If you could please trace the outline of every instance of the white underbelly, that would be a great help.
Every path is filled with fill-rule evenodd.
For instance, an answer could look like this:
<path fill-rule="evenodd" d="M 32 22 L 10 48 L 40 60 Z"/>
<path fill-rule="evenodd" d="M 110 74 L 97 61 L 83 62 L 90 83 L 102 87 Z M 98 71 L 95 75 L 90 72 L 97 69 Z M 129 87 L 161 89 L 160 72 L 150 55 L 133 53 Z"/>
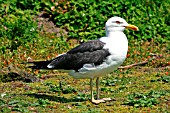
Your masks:
<path fill-rule="evenodd" d="M 82 68 L 77 72 L 73 70 L 70 71 L 69 74 L 70 75 L 74 77 L 74 78 L 81 79 L 95 78 L 97 77 L 104 76 L 110 73 L 111 72 L 112 72 L 119 66 L 122 64 L 126 57 L 123 55 L 124 56 L 119 56 L 111 55 L 109 56 L 108 56 L 106 60 L 101 64 L 97 66 L 91 67 L 85 67 L 85 66 Z"/>

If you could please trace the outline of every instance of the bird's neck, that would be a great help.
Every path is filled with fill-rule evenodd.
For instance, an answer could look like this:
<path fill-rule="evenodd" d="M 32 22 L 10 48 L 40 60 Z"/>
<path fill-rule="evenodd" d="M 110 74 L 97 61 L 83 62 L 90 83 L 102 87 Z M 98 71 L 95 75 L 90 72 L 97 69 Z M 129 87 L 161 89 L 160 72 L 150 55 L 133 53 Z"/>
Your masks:
<path fill-rule="evenodd" d="M 119 58 L 125 59 L 126 57 L 127 52 L 128 48 L 128 41 L 126 35 L 121 31 L 113 31 L 115 32 L 111 31 L 113 32 L 106 32 L 106 37 L 105 37 L 101 39 L 100 40 L 106 43 L 106 44 L 105 48 L 110 50 L 108 51 L 113 55 L 115 55 Z"/>
<path fill-rule="evenodd" d="M 106 33 L 106 37 L 103 42 L 107 43 L 108 44 L 113 45 L 111 46 L 115 49 L 113 50 L 117 49 L 119 51 L 123 51 L 123 53 L 126 53 L 128 48 L 128 41 L 126 35 L 122 32 L 124 31 L 111 31 L 113 32 L 108 32 Z"/>
<path fill-rule="evenodd" d="M 114 35 L 120 34 L 120 35 L 125 33 L 121 32 L 123 31 L 106 31 L 106 37 L 110 37 L 111 38 L 116 36 Z"/>
<path fill-rule="evenodd" d="M 112 36 L 111 37 L 118 33 L 119 34 L 125 34 L 123 32 L 125 29 L 125 27 L 106 27 L 106 36 L 108 37 Z"/>

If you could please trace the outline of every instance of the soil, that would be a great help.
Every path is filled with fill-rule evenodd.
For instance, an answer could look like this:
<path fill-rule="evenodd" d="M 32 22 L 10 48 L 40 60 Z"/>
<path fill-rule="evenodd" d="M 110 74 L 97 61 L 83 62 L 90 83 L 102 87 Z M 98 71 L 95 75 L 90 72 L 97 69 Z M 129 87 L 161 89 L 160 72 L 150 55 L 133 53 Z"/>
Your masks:
<path fill-rule="evenodd" d="M 15 66 L 11 65 L 10 65 L 6 68 L 4 68 L 0 70 L 0 82 L 6 82 L 17 81 L 21 81 L 29 83 L 30 82 L 36 82 L 40 80 L 35 76 L 22 70 Z"/>
<path fill-rule="evenodd" d="M 38 14 L 40 15 L 35 16 L 34 20 L 38 21 L 38 30 L 42 33 L 48 33 L 56 35 L 58 37 L 60 37 L 62 35 L 67 35 L 68 32 L 67 31 L 56 26 L 50 18 L 48 14 L 45 14 L 47 13 L 43 11 Z"/>

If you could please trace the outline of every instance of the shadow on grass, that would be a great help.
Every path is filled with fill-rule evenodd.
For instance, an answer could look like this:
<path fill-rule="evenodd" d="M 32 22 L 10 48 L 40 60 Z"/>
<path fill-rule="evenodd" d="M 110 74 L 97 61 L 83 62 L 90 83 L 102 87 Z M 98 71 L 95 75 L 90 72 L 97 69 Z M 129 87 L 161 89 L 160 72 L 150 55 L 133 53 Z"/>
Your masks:
<path fill-rule="evenodd" d="M 75 102 L 81 102 L 86 101 L 89 99 L 82 97 L 76 97 L 70 98 L 66 98 L 62 96 L 54 96 L 43 94 L 39 94 L 33 93 L 31 94 L 23 94 L 25 95 L 36 98 L 41 99 L 39 98 L 43 99 L 47 99 L 51 101 L 54 101 L 62 103 Z"/>

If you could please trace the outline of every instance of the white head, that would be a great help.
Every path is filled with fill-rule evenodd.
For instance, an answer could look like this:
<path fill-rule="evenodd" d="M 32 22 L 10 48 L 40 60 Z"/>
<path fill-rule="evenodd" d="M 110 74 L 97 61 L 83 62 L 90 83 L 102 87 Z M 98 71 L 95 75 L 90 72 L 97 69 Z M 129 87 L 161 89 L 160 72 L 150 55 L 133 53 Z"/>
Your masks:
<path fill-rule="evenodd" d="M 111 17 L 111 18 L 107 20 L 106 25 L 105 23 L 106 32 L 111 32 L 120 31 L 124 31 L 126 27 L 127 28 L 128 28 L 132 30 L 138 30 L 138 27 L 137 27 L 133 25 L 128 24 L 124 19 L 116 16 L 115 17 Z"/>

